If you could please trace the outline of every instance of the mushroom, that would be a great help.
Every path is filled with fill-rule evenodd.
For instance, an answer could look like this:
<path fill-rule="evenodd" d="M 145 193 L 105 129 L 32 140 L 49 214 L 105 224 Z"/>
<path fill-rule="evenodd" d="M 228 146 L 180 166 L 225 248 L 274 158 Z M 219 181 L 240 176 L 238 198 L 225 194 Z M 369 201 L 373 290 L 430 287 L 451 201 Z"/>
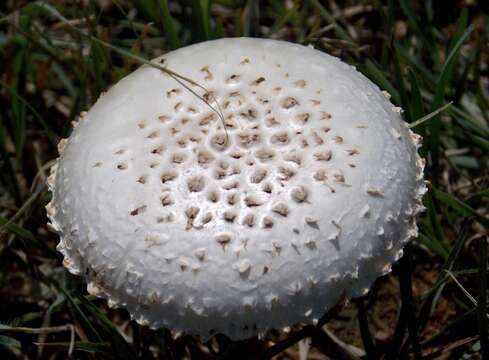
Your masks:
<path fill-rule="evenodd" d="M 412 133 L 382 91 L 348 64 L 312 48 L 280 41 L 242 38 L 211 41 L 181 48 L 155 60 L 201 85 L 208 93 L 196 95 L 201 89 L 190 84 L 191 92 L 164 72 L 145 65 L 117 83 L 81 116 L 77 127 L 60 145 L 60 157 L 52 168 L 48 183 L 53 196 L 47 207 L 51 227 L 61 235 L 58 248 L 70 273 L 85 276 L 89 292 L 108 300 L 110 305 L 125 307 L 139 323 L 207 337 L 219 332 L 238 340 L 297 323 L 313 323 L 343 297 L 352 298 L 366 293 L 374 280 L 389 271 L 391 263 L 401 257 L 403 245 L 417 234 L 416 216 L 422 209 L 421 198 L 426 189 L 423 177 L 424 162 L 417 153 L 420 138 Z M 225 126 L 223 119 L 232 119 L 233 126 Z"/>

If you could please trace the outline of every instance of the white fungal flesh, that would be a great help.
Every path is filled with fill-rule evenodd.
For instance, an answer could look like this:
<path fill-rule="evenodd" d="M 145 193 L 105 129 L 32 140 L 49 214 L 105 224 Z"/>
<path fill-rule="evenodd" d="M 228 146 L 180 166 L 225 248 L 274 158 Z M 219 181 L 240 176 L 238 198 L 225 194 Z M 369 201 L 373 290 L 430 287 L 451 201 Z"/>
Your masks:
<path fill-rule="evenodd" d="M 211 41 L 172 51 L 156 61 L 204 86 L 208 92 L 189 84 L 192 90 L 202 95 L 213 108 L 222 110 L 223 120 L 207 104 L 168 75 L 145 65 L 116 84 L 82 117 L 68 140 L 60 142 L 60 156 L 48 181 L 54 198 L 46 208 L 53 228 L 61 235 L 58 249 L 65 257 L 65 264 L 72 273 L 85 275 L 89 292 L 108 299 L 111 305 L 126 307 L 135 319 L 141 323 L 208 337 L 217 331 L 238 339 L 301 322 L 312 322 L 344 297 L 361 296 L 376 278 L 390 270 L 390 263 L 399 258 L 404 243 L 417 234 L 415 215 L 422 209 L 421 198 L 426 189 L 423 178 L 423 161 L 417 154 L 419 138 L 409 131 L 397 110 L 377 87 L 348 64 L 311 48 L 278 41 L 240 38 Z"/>

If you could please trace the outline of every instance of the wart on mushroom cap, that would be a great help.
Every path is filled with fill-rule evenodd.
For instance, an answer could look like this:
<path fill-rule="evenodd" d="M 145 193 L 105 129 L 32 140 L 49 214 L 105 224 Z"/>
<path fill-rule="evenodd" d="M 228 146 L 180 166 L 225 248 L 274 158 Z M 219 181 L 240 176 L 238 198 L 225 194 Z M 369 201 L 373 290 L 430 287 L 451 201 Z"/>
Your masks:
<path fill-rule="evenodd" d="M 376 86 L 349 65 L 314 49 L 280 41 L 241 38 L 216 40 L 186 47 L 164 55 L 166 66 L 206 87 L 208 104 L 222 108 L 225 123 L 201 100 L 165 73 L 145 65 L 116 84 L 84 115 L 68 140 L 60 143 L 60 156 L 48 181 L 54 198 L 46 208 L 53 228 L 60 234 L 59 250 L 65 257 L 65 264 L 72 273 L 85 275 L 91 293 L 108 299 L 111 305 L 125 306 L 137 321 L 155 327 L 161 326 L 207 337 L 219 331 L 237 339 L 300 322 L 312 323 L 344 295 L 348 297 L 363 295 L 375 278 L 385 273 L 400 255 L 404 243 L 417 234 L 415 215 L 422 209 L 421 198 L 426 189 L 423 178 L 423 162 L 417 153 L 419 138 L 407 129 L 398 112 Z"/>

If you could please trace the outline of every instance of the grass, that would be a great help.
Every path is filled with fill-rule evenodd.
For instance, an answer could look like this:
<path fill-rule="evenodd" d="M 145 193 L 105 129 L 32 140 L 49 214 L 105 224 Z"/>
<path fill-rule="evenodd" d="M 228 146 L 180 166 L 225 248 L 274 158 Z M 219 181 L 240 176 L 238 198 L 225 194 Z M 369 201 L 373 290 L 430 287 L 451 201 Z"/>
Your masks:
<path fill-rule="evenodd" d="M 32 3 L 8 0 L 0 3 L 0 354 L 4 359 L 29 358 L 112 358 L 207 359 L 270 358 L 299 359 L 298 342 L 311 358 L 424 359 L 489 359 L 487 307 L 487 253 L 489 170 L 489 7 L 485 1 L 435 1 L 385 0 L 341 1 L 171 0 L 46 1 L 67 20 Z M 56 157 L 56 143 L 69 134 L 72 120 L 95 101 L 100 93 L 148 59 L 183 45 L 226 36 L 270 37 L 311 45 L 349 62 L 392 95 L 392 102 L 404 109 L 404 117 L 425 140 L 421 152 L 427 160 L 426 175 L 431 187 L 424 200 L 427 210 L 420 219 L 420 236 L 410 244 L 391 274 L 378 280 L 370 294 L 328 315 L 324 326 L 293 328 L 290 334 L 271 333 L 266 340 L 253 339 L 235 343 L 220 335 L 204 345 L 188 335 L 174 339 L 166 328 L 154 332 L 131 321 L 125 311 L 108 309 L 105 303 L 86 294 L 83 282 L 65 271 L 55 247 L 58 239 L 47 229 L 44 205 L 50 200 L 45 185 L 47 164 Z"/>

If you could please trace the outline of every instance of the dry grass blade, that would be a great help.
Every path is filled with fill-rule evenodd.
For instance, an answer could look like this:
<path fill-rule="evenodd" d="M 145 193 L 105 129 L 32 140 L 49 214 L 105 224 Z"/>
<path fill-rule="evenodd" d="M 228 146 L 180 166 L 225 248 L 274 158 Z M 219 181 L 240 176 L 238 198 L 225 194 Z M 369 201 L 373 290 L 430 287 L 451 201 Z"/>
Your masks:
<path fill-rule="evenodd" d="M 222 110 L 217 100 L 209 90 L 195 81 L 168 68 L 154 61 L 150 61 L 142 57 L 125 50 L 112 45 L 94 36 L 83 31 L 75 26 L 55 8 L 48 4 L 37 0 L 34 4 L 46 10 L 76 32 L 81 35 L 107 48 L 116 52 L 141 64 L 147 65 L 155 68 L 170 76 L 187 90 L 207 105 L 210 109 L 216 113 L 224 127 L 226 138 L 226 142 L 229 142 L 229 135 L 226 128 Z M 195 86 L 202 90 L 207 94 L 210 94 L 211 98 L 216 105 L 215 107 L 201 95 L 195 92 L 188 84 Z"/>
<path fill-rule="evenodd" d="M 470 294 L 458 280 L 451 271 L 447 270 L 444 270 L 449 276 L 457 285 L 462 291 L 468 299 L 472 302 L 474 306 L 477 306 L 477 302 L 474 297 Z"/>
<path fill-rule="evenodd" d="M 428 114 L 417 120 L 413 122 L 408 125 L 409 128 L 413 128 L 418 126 L 422 124 L 431 119 L 437 115 L 451 106 L 453 102 L 450 102 Z"/>
<path fill-rule="evenodd" d="M 38 328 L 20 327 L 13 327 L 5 325 L 0 325 L 0 332 L 18 333 L 31 334 L 45 334 L 62 332 L 69 331 L 70 333 L 70 345 L 68 351 L 68 356 L 71 357 L 74 349 L 75 339 L 75 327 L 71 324 L 63 325 L 59 326 L 45 327 Z M 44 344 L 37 344 L 41 346 Z"/>

